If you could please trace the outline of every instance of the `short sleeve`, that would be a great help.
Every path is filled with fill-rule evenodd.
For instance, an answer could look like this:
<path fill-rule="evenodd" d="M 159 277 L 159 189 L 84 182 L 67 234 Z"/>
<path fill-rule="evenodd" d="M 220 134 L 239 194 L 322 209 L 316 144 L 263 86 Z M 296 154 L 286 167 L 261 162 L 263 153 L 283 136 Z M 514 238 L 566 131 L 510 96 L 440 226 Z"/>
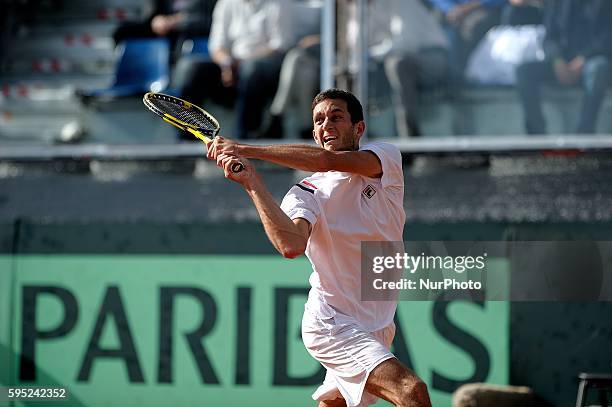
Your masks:
<path fill-rule="evenodd" d="M 314 195 L 314 191 L 312 191 L 299 185 L 294 185 L 287 193 L 283 199 L 280 207 L 290 219 L 302 218 L 307 220 L 314 227 L 320 212 L 319 206 Z"/>
<path fill-rule="evenodd" d="M 228 36 L 228 29 L 230 21 L 230 6 L 228 2 L 224 0 L 220 0 L 216 4 L 213 12 L 211 28 L 208 43 L 211 54 L 221 49 L 228 50 L 231 45 Z"/>
<path fill-rule="evenodd" d="M 392 187 L 403 187 L 404 183 L 404 177 L 402 167 L 402 163 L 401 154 L 398 148 L 391 143 L 375 142 L 364 145 L 359 150 L 373 152 L 380 160 L 382 167 L 383 174 L 381 180 L 383 188 Z"/>

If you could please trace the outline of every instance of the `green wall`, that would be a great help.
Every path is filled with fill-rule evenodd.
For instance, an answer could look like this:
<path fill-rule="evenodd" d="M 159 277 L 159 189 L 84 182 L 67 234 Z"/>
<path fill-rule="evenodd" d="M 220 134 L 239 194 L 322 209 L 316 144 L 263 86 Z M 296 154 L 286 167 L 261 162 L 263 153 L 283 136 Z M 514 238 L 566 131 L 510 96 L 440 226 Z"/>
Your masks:
<path fill-rule="evenodd" d="M 3 364 L 2 382 L 13 385 L 63 386 L 71 392 L 70 402 L 59 405 L 132 405 L 139 403 L 153 406 L 166 404 L 219 406 L 260 405 L 313 405 L 310 395 L 322 378 L 323 371 L 304 349 L 298 334 L 310 267 L 306 259 L 288 260 L 269 255 L 79 255 L 24 255 L 0 257 L 0 277 L 3 303 L 0 315 L 2 357 L 10 356 L 10 364 Z M 502 383 L 508 383 L 509 304 L 505 302 L 474 303 L 401 302 L 398 311 L 398 332 L 394 345 L 395 353 L 429 384 L 434 405 L 450 405 L 450 394 L 458 384 L 475 380 Z"/>

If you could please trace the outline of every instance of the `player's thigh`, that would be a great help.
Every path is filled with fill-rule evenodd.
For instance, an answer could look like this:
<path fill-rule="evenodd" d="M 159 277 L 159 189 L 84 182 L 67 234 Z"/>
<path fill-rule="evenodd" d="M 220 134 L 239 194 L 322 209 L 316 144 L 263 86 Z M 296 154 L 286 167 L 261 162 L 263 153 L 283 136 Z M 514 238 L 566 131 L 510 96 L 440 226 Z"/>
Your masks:
<path fill-rule="evenodd" d="M 397 405 L 431 406 L 426 386 L 422 380 L 412 371 L 395 358 L 391 358 L 383 362 L 374 369 L 370 374 L 366 383 L 366 390 L 371 393 L 388 401 Z"/>

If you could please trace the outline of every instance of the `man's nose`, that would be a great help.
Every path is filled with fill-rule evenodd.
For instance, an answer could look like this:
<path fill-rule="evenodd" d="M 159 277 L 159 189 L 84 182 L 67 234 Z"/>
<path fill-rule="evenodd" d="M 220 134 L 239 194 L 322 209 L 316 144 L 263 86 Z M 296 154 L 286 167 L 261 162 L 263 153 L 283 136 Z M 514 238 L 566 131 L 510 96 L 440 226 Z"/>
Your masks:
<path fill-rule="evenodd" d="M 325 118 L 323 123 L 322 127 L 324 130 L 330 127 L 331 123 L 331 120 L 329 118 Z"/>

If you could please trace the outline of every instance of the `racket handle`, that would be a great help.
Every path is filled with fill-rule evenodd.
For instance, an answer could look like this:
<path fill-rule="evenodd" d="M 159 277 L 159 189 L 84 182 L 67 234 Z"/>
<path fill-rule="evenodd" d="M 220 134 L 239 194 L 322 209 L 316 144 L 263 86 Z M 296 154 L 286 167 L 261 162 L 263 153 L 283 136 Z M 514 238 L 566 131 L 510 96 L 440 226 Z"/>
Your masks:
<path fill-rule="evenodd" d="M 231 171 L 234 173 L 238 173 L 242 171 L 244 169 L 244 165 L 241 163 L 234 163 L 231 167 Z"/>

